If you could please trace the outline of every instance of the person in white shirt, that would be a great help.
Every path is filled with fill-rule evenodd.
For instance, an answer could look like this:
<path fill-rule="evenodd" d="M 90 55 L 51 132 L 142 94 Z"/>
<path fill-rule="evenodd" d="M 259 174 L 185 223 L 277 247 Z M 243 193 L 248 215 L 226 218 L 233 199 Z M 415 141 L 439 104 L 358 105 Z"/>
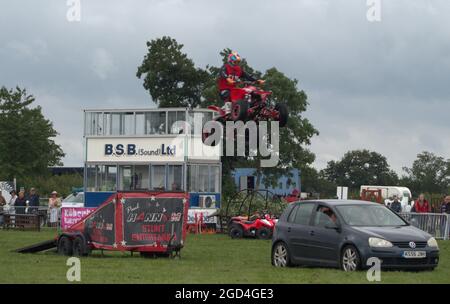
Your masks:
<path fill-rule="evenodd" d="M 15 202 L 17 198 L 17 194 L 15 190 L 11 190 L 10 193 L 11 199 L 10 197 L 8 204 L 7 202 L 8 207 L 8 209 L 7 207 L 9 213 L 13 214 L 15 209 L 14 208 Z"/>

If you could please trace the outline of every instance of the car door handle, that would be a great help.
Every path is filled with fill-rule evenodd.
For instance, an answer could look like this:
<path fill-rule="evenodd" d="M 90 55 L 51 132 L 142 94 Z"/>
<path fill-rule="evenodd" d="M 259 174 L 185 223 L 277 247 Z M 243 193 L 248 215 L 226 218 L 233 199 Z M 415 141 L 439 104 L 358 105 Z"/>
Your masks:
<path fill-rule="evenodd" d="M 311 236 L 314 236 L 315 235 L 314 231 L 311 230 L 310 233 Z"/>

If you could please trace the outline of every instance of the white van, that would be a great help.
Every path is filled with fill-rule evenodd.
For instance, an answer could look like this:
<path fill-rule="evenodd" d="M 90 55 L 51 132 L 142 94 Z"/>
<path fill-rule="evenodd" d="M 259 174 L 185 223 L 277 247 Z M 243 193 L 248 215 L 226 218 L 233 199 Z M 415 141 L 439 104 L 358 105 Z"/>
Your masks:
<path fill-rule="evenodd" d="M 403 209 L 407 206 L 412 197 L 411 191 L 407 187 L 395 186 L 382 186 L 366 185 L 362 185 L 360 189 L 360 195 L 362 194 L 363 190 L 381 190 L 381 195 L 384 200 L 386 205 L 388 199 L 393 197 L 395 195 L 398 197 L 401 202 L 402 208 Z"/>

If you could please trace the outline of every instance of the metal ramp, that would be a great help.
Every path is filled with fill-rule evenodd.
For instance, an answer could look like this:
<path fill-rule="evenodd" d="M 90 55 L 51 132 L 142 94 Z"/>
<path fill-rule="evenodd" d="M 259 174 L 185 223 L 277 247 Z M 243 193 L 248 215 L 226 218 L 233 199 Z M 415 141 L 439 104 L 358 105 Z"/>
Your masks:
<path fill-rule="evenodd" d="M 56 240 L 52 239 L 54 240 L 50 240 L 42 242 L 32 245 L 21 248 L 15 250 L 15 252 L 22 253 L 34 253 L 47 250 L 54 248 L 56 248 Z"/>

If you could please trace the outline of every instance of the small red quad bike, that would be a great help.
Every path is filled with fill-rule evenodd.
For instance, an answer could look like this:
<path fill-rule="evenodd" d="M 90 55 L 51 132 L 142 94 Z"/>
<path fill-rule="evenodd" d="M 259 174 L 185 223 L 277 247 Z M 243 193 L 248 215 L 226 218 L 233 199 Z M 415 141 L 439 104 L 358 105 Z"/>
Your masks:
<path fill-rule="evenodd" d="M 271 239 L 273 231 L 277 220 L 272 217 L 268 214 L 264 215 L 254 220 L 249 221 L 247 217 L 238 216 L 231 218 L 229 226 L 229 233 L 230 237 L 234 239 L 246 237 L 255 237 L 259 239 Z"/>
<path fill-rule="evenodd" d="M 220 106 L 208 106 L 208 108 L 219 113 L 219 117 L 215 119 L 223 123 L 228 120 L 235 121 L 246 121 L 253 120 L 256 122 L 267 120 L 272 120 L 279 121 L 279 127 L 285 127 L 288 119 L 288 110 L 285 104 L 281 103 L 273 105 L 266 99 L 273 93 L 269 91 L 265 91 L 260 88 L 255 86 L 253 82 L 241 82 L 238 84 L 243 86 L 231 89 L 230 94 L 230 100 L 232 103 L 231 113 L 227 114 Z"/>

